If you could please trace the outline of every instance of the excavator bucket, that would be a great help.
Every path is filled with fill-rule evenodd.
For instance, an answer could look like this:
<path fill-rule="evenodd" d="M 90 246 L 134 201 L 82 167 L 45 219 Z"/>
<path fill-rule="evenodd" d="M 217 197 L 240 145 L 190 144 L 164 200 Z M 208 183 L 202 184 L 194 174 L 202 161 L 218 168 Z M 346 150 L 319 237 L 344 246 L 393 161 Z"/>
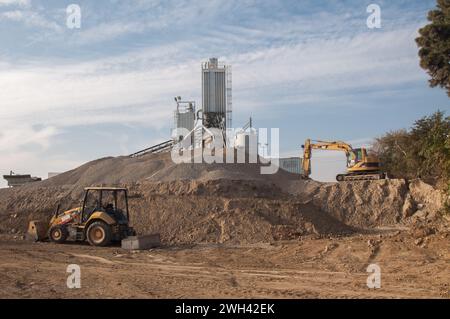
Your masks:
<path fill-rule="evenodd" d="M 42 241 L 46 239 L 47 237 L 48 226 L 46 223 L 39 221 L 30 221 L 28 228 L 27 237 L 28 240 L 38 241 Z"/>

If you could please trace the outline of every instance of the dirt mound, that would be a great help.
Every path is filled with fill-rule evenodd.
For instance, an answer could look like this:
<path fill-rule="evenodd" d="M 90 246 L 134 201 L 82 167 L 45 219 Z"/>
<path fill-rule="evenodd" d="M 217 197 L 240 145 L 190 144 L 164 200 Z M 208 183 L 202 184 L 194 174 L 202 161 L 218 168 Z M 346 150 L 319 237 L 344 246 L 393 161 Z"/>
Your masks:
<path fill-rule="evenodd" d="M 30 219 L 48 220 L 59 202 L 63 210 L 78 206 L 85 186 L 116 185 L 129 187 L 131 196 L 130 203 L 133 223 L 139 233 L 160 232 L 166 243 L 219 242 L 248 243 L 297 238 L 304 235 L 339 235 L 373 227 L 403 224 L 415 219 L 427 220 L 435 217 L 442 205 L 442 194 L 430 186 L 420 181 L 389 180 L 335 183 L 324 183 L 300 180 L 299 176 L 281 171 L 272 175 L 260 175 L 261 164 L 173 164 L 169 153 L 134 158 L 124 157 L 100 159 L 50 179 L 18 188 L 0 190 L 0 233 L 24 232 Z"/>
<path fill-rule="evenodd" d="M 58 187 L 70 185 L 74 190 L 80 192 L 85 186 L 104 185 L 114 185 L 127 184 L 146 181 L 161 181 L 198 180 L 204 181 L 213 180 L 246 180 L 273 181 L 275 182 L 298 179 L 298 175 L 292 174 L 280 169 L 276 174 L 268 175 L 261 175 L 261 167 L 267 165 L 262 163 L 252 164 L 217 164 L 193 163 L 175 164 L 172 160 L 170 152 L 161 154 L 150 154 L 140 157 L 135 158 L 125 157 L 112 157 L 99 159 L 85 164 L 77 168 L 43 181 L 24 186 L 23 188 Z"/>
<path fill-rule="evenodd" d="M 408 186 L 404 180 L 383 180 L 379 181 L 364 181 L 353 183 L 338 183 L 322 186 L 313 197 L 311 201 L 335 217 L 347 224 L 360 227 L 372 227 L 386 225 L 392 225 L 401 222 L 403 217 L 407 217 L 403 209 L 405 198 L 408 191 Z"/>
<path fill-rule="evenodd" d="M 146 179 L 159 170 L 170 164 L 170 154 L 152 154 L 136 158 L 124 157 L 112 157 L 99 159 L 85 164 L 77 168 L 43 181 L 24 186 L 30 188 L 71 186 L 75 189 L 82 189 L 83 187 L 97 185 L 113 185 L 131 183 Z"/>
<path fill-rule="evenodd" d="M 314 182 L 306 183 L 302 181 L 290 182 L 283 189 L 291 194 L 296 195 L 304 201 L 310 201 L 322 210 L 346 224 L 356 227 L 366 228 L 391 225 L 412 221 L 418 218 L 432 220 L 437 217 L 436 214 L 443 208 L 443 193 L 420 180 L 409 182 L 398 179 L 391 180 L 366 181 L 335 183 L 322 183 Z"/>
<path fill-rule="evenodd" d="M 146 182 L 128 185 L 130 193 L 130 207 L 132 223 L 139 233 L 160 232 L 164 242 L 172 244 L 177 243 L 211 242 L 222 243 L 244 243 L 267 242 L 283 239 L 293 239 L 306 235 L 332 235 L 352 233 L 352 229 L 311 204 L 305 204 L 285 194 L 274 184 L 251 181 L 213 180 L 207 181 Z M 77 204 L 78 198 L 73 197 L 73 189 L 69 187 L 53 188 L 49 186 L 35 189 L 26 188 L 0 191 L 0 233 L 10 233 L 11 229 L 25 231 L 29 219 L 37 219 L 48 220 L 55 208 L 55 203 L 60 202 L 64 210 Z"/>
<path fill-rule="evenodd" d="M 210 181 L 206 182 L 190 182 L 188 188 L 182 181 L 171 184 L 160 183 L 156 184 L 148 183 L 134 186 L 131 191 L 139 198 L 132 200 L 131 207 L 134 212 L 133 219 L 138 229 L 143 233 L 157 231 L 161 232 L 163 240 L 170 242 L 220 242 L 244 243 L 265 242 L 283 239 L 294 239 L 300 236 L 314 234 L 319 235 L 352 233 L 352 229 L 321 211 L 313 205 L 302 203 L 294 199 L 276 195 L 279 190 L 268 185 L 263 186 L 243 181 Z M 169 192 L 163 191 L 170 188 Z"/>

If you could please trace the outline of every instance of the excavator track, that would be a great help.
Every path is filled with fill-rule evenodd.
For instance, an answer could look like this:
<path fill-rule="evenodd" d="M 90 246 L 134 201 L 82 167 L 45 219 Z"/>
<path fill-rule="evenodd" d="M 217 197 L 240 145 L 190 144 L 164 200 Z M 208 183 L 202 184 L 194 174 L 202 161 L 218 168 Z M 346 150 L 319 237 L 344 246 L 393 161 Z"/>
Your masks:
<path fill-rule="evenodd" d="M 385 179 L 386 177 L 384 173 L 378 172 L 369 172 L 371 173 L 355 174 L 343 174 L 337 175 L 336 180 L 340 182 L 345 181 L 352 181 L 373 180 L 378 180 Z"/>

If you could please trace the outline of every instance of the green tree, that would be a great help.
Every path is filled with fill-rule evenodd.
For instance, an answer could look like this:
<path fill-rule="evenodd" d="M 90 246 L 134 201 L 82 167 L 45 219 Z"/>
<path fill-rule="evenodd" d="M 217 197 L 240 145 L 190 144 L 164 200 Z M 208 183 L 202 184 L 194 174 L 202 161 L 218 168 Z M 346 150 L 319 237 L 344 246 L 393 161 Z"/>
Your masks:
<path fill-rule="evenodd" d="M 383 166 L 383 169 L 387 172 L 389 176 L 396 178 L 402 178 L 411 179 L 417 177 L 417 171 L 414 169 L 417 165 L 411 149 L 411 143 L 410 134 L 404 129 L 386 133 L 383 137 L 377 138 L 374 147 L 375 152 L 377 153 Z"/>
<path fill-rule="evenodd" d="M 426 70 L 431 77 L 430 82 L 431 87 L 439 86 L 447 90 L 447 93 L 450 97 L 450 0 L 437 0 L 437 9 L 430 11 L 428 15 L 428 20 L 432 22 L 419 30 L 420 37 L 416 39 L 417 44 L 419 48 L 420 64 L 422 68 Z"/>
<path fill-rule="evenodd" d="M 448 180 L 450 177 L 450 117 L 445 117 L 444 113 L 439 111 L 428 117 L 425 117 L 415 122 L 410 133 L 411 137 L 411 140 L 415 142 L 416 156 L 418 160 L 417 167 L 419 175 L 435 177 L 441 180 Z"/>
<path fill-rule="evenodd" d="M 389 176 L 408 179 L 415 178 L 421 178 L 439 183 L 442 185 L 450 183 L 450 117 L 446 117 L 444 112 L 439 111 L 416 121 L 410 130 L 401 130 L 388 133 L 377 139 L 374 145 L 374 149 L 378 154 L 385 170 Z"/>

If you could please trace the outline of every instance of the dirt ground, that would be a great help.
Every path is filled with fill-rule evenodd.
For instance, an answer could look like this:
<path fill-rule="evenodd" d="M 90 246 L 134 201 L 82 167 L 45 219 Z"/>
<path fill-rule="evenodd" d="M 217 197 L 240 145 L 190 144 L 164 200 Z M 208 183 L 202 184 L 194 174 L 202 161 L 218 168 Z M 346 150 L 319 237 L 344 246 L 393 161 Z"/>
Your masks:
<path fill-rule="evenodd" d="M 203 244 L 163 247 L 146 251 L 125 251 L 119 247 L 97 248 L 86 245 L 72 244 L 58 245 L 50 243 L 34 243 L 1 235 L 0 240 L 0 298 L 450 298 L 450 236 L 446 234 L 433 234 L 419 241 L 406 231 L 386 230 L 375 234 L 328 238 L 303 237 L 294 241 L 282 241 L 264 244 L 240 245 Z M 68 289 L 65 282 L 70 274 L 66 272 L 68 264 L 78 264 L 81 268 L 81 289 Z M 369 289 L 366 284 L 368 274 L 366 270 L 369 263 L 381 266 L 381 289 Z"/>

